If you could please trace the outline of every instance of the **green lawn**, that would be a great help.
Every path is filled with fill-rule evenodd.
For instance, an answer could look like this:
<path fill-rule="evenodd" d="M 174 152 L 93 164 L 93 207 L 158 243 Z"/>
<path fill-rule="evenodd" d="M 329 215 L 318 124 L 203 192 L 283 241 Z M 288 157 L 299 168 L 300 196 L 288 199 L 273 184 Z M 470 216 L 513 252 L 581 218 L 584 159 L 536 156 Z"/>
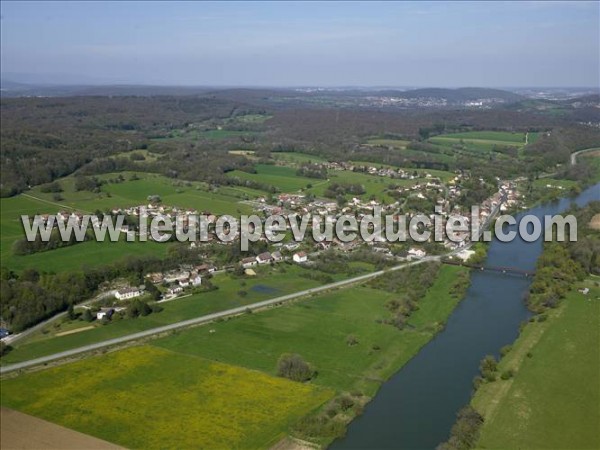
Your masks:
<path fill-rule="evenodd" d="M 2 381 L 1 404 L 85 433 L 131 448 L 155 449 L 174 448 L 268 448 L 284 437 L 290 426 L 332 397 L 333 391 L 308 384 L 303 384 L 269 376 L 262 373 L 148 346 L 141 346 Z"/>
<path fill-rule="evenodd" d="M 548 313 L 549 318 L 544 322 L 529 323 L 506 357 L 500 363 L 500 370 L 514 369 L 516 373 L 513 379 L 484 384 L 477 392 L 472 402 L 474 406 L 485 418 L 477 448 L 521 449 L 526 448 L 560 448 L 595 449 L 600 448 L 600 355 L 598 347 L 600 340 L 600 289 L 588 281 L 591 292 L 586 296 L 574 290 L 567 297 L 559 308 Z"/>

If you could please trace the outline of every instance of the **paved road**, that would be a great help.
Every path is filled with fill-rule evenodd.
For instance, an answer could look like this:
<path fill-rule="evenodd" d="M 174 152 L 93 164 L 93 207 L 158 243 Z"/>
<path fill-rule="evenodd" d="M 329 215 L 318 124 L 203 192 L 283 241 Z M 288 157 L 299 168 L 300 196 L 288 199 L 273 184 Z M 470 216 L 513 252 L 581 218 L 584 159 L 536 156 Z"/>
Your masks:
<path fill-rule="evenodd" d="M 468 244 L 444 255 L 426 257 L 418 260 L 403 263 L 396 266 L 314 288 L 235 308 L 210 314 L 120 337 L 30 360 L 5 366 L 0 368 L 0 374 L 6 373 L 38 365 L 115 345 L 121 344 L 189 326 L 203 324 L 221 318 L 242 314 L 249 310 L 253 311 L 280 303 L 290 301 L 302 297 L 345 286 L 356 283 L 363 282 L 381 275 L 428 262 L 441 260 L 442 256 L 446 257 L 454 255 L 471 247 L 474 243 L 470 242 Z M 501 201 L 492 212 L 480 230 L 480 236 L 489 225 L 498 212 L 502 203 L 507 199 L 503 193 Z"/>
<path fill-rule="evenodd" d="M 67 313 L 67 311 L 63 311 L 21 332 L 16 334 L 12 334 L 2 339 L 2 340 L 6 345 L 10 345 L 30 335 L 34 332 L 42 328 L 48 324 L 53 322 L 58 319 L 65 316 Z M 86 306 L 106 298 L 114 296 L 116 290 L 112 290 L 110 291 L 102 292 L 93 298 L 85 301 L 81 303 L 74 305 L 74 307 Z"/>
<path fill-rule="evenodd" d="M 600 150 L 600 148 L 588 148 L 590 149 L 586 149 L 575 152 L 571 154 L 571 158 L 570 159 L 571 165 L 575 165 L 577 162 L 577 156 L 581 155 L 580 154 L 596 150 Z"/>
<path fill-rule="evenodd" d="M 186 327 L 210 322 L 220 318 L 242 314 L 248 310 L 252 311 L 296 299 L 305 296 L 345 286 L 351 284 L 365 281 L 384 274 L 427 262 L 439 260 L 441 256 L 430 256 L 393 267 L 318 287 L 239 307 L 230 309 L 167 325 L 120 337 L 38 358 L 5 366 L 0 368 L 0 374 L 4 374 L 9 372 L 50 362 L 56 360 L 74 356 L 83 353 L 104 348 L 115 345 Z"/>

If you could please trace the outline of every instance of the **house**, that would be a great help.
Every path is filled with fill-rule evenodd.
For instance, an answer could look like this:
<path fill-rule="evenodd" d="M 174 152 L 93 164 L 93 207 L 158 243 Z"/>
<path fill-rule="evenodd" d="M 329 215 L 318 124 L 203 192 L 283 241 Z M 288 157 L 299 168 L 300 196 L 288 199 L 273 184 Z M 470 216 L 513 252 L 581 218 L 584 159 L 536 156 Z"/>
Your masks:
<path fill-rule="evenodd" d="M 195 269 L 198 272 L 207 272 L 209 271 L 209 267 L 208 264 L 203 264 L 196 266 Z"/>
<path fill-rule="evenodd" d="M 163 282 L 162 281 L 164 280 L 163 274 L 159 272 L 154 272 L 156 273 L 150 273 L 145 276 L 154 284 L 158 284 Z"/>
<path fill-rule="evenodd" d="M 276 251 L 271 254 L 271 255 L 274 262 L 278 262 L 283 260 L 283 257 L 281 253 L 282 252 Z"/>
<path fill-rule="evenodd" d="M 248 257 L 243 259 L 242 258 L 241 263 L 243 268 L 248 268 L 256 265 L 257 263 L 257 259 L 254 257 Z"/>
<path fill-rule="evenodd" d="M 306 252 L 302 251 L 300 252 L 298 252 L 293 255 L 293 261 L 297 263 L 302 263 L 307 262 L 308 258 Z"/>
<path fill-rule="evenodd" d="M 109 321 L 112 317 L 115 311 L 115 309 L 111 308 L 101 308 L 101 310 L 97 312 L 96 316 L 97 320 L 108 319 Z"/>
<path fill-rule="evenodd" d="M 183 288 L 189 287 L 190 283 L 190 279 L 188 278 L 181 278 L 183 279 L 179 279 L 178 282 L 179 286 Z"/>
<path fill-rule="evenodd" d="M 178 285 L 173 285 L 175 286 L 170 287 L 167 292 L 170 295 L 175 295 L 180 293 L 183 292 L 183 288 L 182 287 Z"/>
<path fill-rule="evenodd" d="M 252 269 L 245 269 L 245 275 L 250 276 L 256 276 L 256 272 Z"/>
<path fill-rule="evenodd" d="M 587 288 L 579 289 L 579 292 L 583 294 L 583 295 L 587 295 L 589 292 L 589 288 L 585 287 Z"/>
<path fill-rule="evenodd" d="M 197 275 L 189 279 L 193 287 L 196 287 L 201 285 L 202 281 L 202 279 L 200 275 L 198 273 Z"/>
<path fill-rule="evenodd" d="M 422 258 L 425 256 L 426 256 L 426 252 L 423 250 L 415 248 L 412 248 L 407 251 L 409 257 Z"/>
<path fill-rule="evenodd" d="M 130 287 L 118 290 L 115 294 L 115 298 L 119 300 L 131 299 L 134 298 L 139 297 L 142 293 L 140 289 L 139 288 L 131 287 Z"/>
<path fill-rule="evenodd" d="M 258 264 L 267 264 L 271 262 L 273 258 L 272 257 L 271 253 L 267 252 L 266 252 L 259 254 L 256 258 Z"/>

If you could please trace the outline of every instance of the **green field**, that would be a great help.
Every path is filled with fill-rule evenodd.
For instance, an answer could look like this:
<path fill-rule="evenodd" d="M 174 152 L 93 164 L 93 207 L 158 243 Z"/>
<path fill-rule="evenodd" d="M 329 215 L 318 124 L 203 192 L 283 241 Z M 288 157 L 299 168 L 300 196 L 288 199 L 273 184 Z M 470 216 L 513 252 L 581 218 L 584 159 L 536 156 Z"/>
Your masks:
<path fill-rule="evenodd" d="M 3 381 L 1 404 L 131 448 L 164 447 L 165 439 L 176 448 L 267 448 L 283 438 L 300 418 L 317 414 L 323 404 L 340 392 L 362 393 L 372 397 L 381 384 L 398 370 L 432 338 L 459 301 L 448 293 L 457 274 L 468 270 L 455 266 L 442 266 L 438 277 L 410 318 L 408 327 L 402 330 L 377 321 L 390 315 L 384 304 L 399 295 L 362 286 L 336 290 L 307 299 L 267 310 L 176 332 L 140 347 L 135 347 Z M 282 353 L 298 353 L 316 369 L 318 375 L 308 384 L 294 383 L 275 377 L 277 361 Z M 69 338 L 81 346 L 90 340 L 85 337 L 120 324 L 140 324 L 140 319 L 123 321 L 75 334 L 47 340 L 41 335 L 29 346 L 55 344 L 45 350 L 58 351 Z M 170 302 L 177 306 L 191 301 L 200 306 L 210 294 Z M 280 274 L 269 283 L 294 290 L 285 275 Z M 238 286 L 239 280 L 231 280 L 230 293 L 220 292 L 220 301 L 227 300 Z M 325 429 L 317 440 L 326 444 L 332 438 Z M 165 311 L 143 318 L 153 320 L 168 312 L 169 305 L 165 303 Z M 168 417 L 176 414 L 178 418 L 176 430 Z M 348 338 L 352 334 L 358 343 L 349 346 Z M 19 356 L 33 357 L 36 353 L 24 351 Z M 17 350 L 2 359 L 15 357 Z"/>
<path fill-rule="evenodd" d="M 592 172 L 592 177 L 593 182 L 600 182 L 600 149 L 596 149 L 582 154 L 578 156 L 577 161 L 578 164 L 583 164 L 590 168 Z"/>
<path fill-rule="evenodd" d="M 2 381 L 1 404 L 85 433 L 131 448 L 268 448 L 283 437 L 290 426 L 333 396 L 331 390 L 268 376 L 262 373 L 148 346 L 141 346 Z"/>
<path fill-rule="evenodd" d="M 265 165 L 257 164 L 255 167 L 257 173 L 249 173 L 237 170 L 227 173 L 228 176 L 238 178 L 242 180 L 249 180 L 273 186 L 284 192 L 295 192 L 305 188 L 310 184 L 315 184 L 323 180 L 317 180 L 296 175 L 296 168 L 272 165 Z"/>
<path fill-rule="evenodd" d="M 195 128 L 179 130 L 171 131 L 167 136 L 154 138 L 151 140 L 156 142 L 167 141 L 183 142 L 188 141 L 196 141 L 200 139 L 215 140 L 223 140 L 242 137 L 245 136 L 255 136 L 261 133 L 257 131 L 249 131 L 229 130 L 220 128 L 205 130 L 199 130 Z"/>
<path fill-rule="evenodd" d="M 368 145 L 377 146 L 381 146 L 390 147 L 398 149 L 405 149 L 408 144 L 410 144 L 410 141 L 406 140 L 395 139 L 375 138 L 373 139 L 369 139 L 367 142 Z"/>
<path fill-rule="evenodd" d="M 431 339 L 436 331 L 435 324 L 444 322 L 457 302 L 447 293 L 454 275 L 465 268 L 445 266 L 441 269 L 441 274 L 420 304 L 421 308 L 412 315 L 409 322 L 415 326 L 401 331 L 390 325 L 380 324 L 375 321 L 389 315 L 384 303 L 398 295 L 365 287 L 356 287 L 338 290 L 318 296 L 312 299 L 214 324 L 209 327 L 200 327 L 183 331 L 173 336 L 154 341 L 153 344 L 177 352 L 200 356 L 273 374 L 277 360 L 282 353 L 298 353 L 315 366 L 319 373 L 314 382 L 341 391 L 357 390 L 372 396 L 383 381 L 387 379 L 416 354 L 421 347 Z M 357 337 L 359 345 L 349 346 L 345 340 L 351 334 Z M 210 334 L 209 328 L 217 331 Z"/>
<path fill-rule="evenodd" d="M 19 215 L 54 214 L 62 210 L 74 210 L 86 213 L 115 208 L 136 206 L 146 204 L 148 195 L 160 195 L 164 205 L 196 209 L 200 212 L 208 211 L 218 214 L 231 214 L 250 213 L 253 208 L 239 202 L 245 197 L 254 198 L 259 192 L 242 188 L 238 191 L 222 189 L 217 193 L 206 191 L 203 183 L 172 180 L 161 175 L 146 173 L 134 173 L 140 179 L 132 180 L 133 172 L 103 174 L 97 178 L 104 180 L 114 180 L 102 186 L 100 193 L 74 190 L 74 177 L 68 177 L 58 180 L 64 190 L 60 193 L 63 199 L 56 202 L 51 193 L 43 193 L 38 186 L 23 194 L 13 197 L 0 199 L 1 248 L 0 253 L 1 264 L 16 270 L 32 267 L 47 270 L 51 269 L 56 272 L 78 270 L 84 265 L 95 266 L 110 263 L 129 254 L 144 255 L 164 255 L 169 245 L 152 242 L 140 243 L 87 242 L 50 251 L 21 256 L 14 255 L 12 249 L 13 242 L 24 237 Z M 126 181 L 114 182 L 120 174 Z"/>
<path fill-rule="evenodd" d="M 296 152 L 272 152 L 270 156 L 276 160 L 287 162 L 290 163 L 299 164 L 309 162 L 315 163 L 326 162 L 326 159 L 319 156 L 304 153 Z"/>
<path fill-rule="evenodd" d="M 454 133 L 435 136 L 428 139 L 428 142 L 441 148 L 450 149 L 456 152 L 465 153 L 474 157 L 479 156 L 483 157 L 482 153 L 486 154 L 491 152 L 498 147 L 515 147 L 520 150 L 524 147 L 526 140 L 526 133 L 518 133 L 491 131 L 471 131 L 473 132 Z M 527 140 L 530 144 L 537 139 L 538 133 L 529 133 Z M 504 160 L 514 159 L 509 156 L 496 152 L 495 157 Z M 454 147 L 460 144 L 460 150 Z"/>
<path fill-rule="evenodd" d="M 574 290 L 566 298 L 558 309 L 549 311 L 547 321 L 528 324 L 510 351 L 501 361 L 499 367 L 500 372 L 509 369 L 517 371 L 514 378 L 481 385 L 471 403 L 485 418 L 477 448 L 521 449 L 525 448 L 548 449 L 555 448 L 600 449 L 600 356 L 598 345 L 600 338 L 600 289 L 588 280 L 591 292 L 586 296 Z"/>
<path fill-rule="evenodd" d="M 521 144 L 522 146 L 525 142 L 525 133 L 519 132 L 511 133 L 513 132 L 495 131 L 472 131 L 470 132 L 454 133 L 446 134 L 440 137 L 456 139 L 486 141 L 493 141 L 506 144 L 507 143 Z M 529 133 L 530 138 L 536 133 Z"/>
<path fill-rule="evenodd" d="M 162 312 L 144 317 L 114 321 L 107 325 L 100 322 L 93 322 L 95 328 L 75 334 L 62 336 L 55 335 L 65 330 L 59 326 L 49 325 L 42 331 L 38 331 L 16 346 L 16 348 L 1 359 L 2 364 L 8 364 L 58 352 L 88 344 L 200 316 L 283 295 L 321 285 L 322 283 L 300 276 L 310 271 L 295 265 L 280 264 L 274 268 L 256 268 L 257 276 L 251 277 L 236 278 L 226 274 L 218 274 L 211 281 L 220 289 L 200 293 L 160 304 L 165 308 Z M 81 327 L 90 325 L 86 322 L 76 321 Z M 247 293 L 243 296 L 238 293 L 242 290 Z M 340 279 L 344 277 L 339 275 L 333 279 Z"/>

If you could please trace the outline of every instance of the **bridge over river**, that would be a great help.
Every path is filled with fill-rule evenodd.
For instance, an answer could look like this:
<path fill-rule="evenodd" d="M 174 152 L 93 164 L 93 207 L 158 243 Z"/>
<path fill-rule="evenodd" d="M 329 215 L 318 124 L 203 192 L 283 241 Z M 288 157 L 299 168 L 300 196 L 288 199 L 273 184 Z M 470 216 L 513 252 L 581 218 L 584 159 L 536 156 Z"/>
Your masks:
<path fill-rule="evenodd" d="M 467 267 L 477 270 L 494 272 L 508 274 L 518 275 L 522 275 L 526 277 L 533 276 L 536 272 L 533 270 L 527 270 L 521 269 L 517 267 L 505 266 L 484 265 L 474 264 L 470 264 L 465 262 L 446 259 L 442 259 L 442 263 L 452 265 Z"/>

